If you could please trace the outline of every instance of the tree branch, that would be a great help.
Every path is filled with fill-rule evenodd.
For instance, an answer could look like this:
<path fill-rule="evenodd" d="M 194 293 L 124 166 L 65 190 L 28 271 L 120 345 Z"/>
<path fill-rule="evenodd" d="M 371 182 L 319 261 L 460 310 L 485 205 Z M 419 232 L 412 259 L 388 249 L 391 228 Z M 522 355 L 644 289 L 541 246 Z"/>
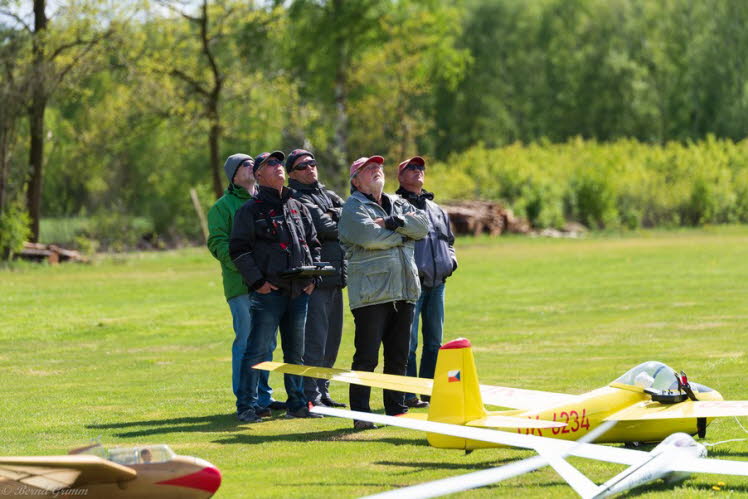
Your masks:
<path fill-rule="evenodd" d="M 188 14 L 184 11 L 172 5 L 172 3 L 166 0 L 157 0 L 158 4 L 163 6 L 182 17 L 194 23 L 199 23 L 200 19 L 195 17 Z"/>
<path fill-rule="evenodd" d="M 23 26 L 26 31 L 33 34 L 33 30 L 21 17 L 16 14 L 5 9 L 0 9 L 0 15 L 6 16 L 11 18 Z"/>
<path fill-rule="evenodd" d="M 189 85 L 198 93 L 206 97 L 210 96 L 210 92 L 205 89 L 198 81 L 180 70 L 175 68 L 171 70 L 170 74 L 180 79 Z"/>

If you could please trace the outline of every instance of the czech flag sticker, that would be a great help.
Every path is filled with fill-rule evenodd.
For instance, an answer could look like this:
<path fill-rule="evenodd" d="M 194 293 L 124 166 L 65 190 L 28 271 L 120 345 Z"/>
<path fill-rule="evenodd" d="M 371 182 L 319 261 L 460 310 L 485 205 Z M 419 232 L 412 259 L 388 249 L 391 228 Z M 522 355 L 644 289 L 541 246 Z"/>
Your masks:
<path fill-rule="evenodd" d="M 460 370 L 450 370 L 452 371 L 448 371 L 448 382 L 460 382 L 461 380 L 461 374 Z"/>

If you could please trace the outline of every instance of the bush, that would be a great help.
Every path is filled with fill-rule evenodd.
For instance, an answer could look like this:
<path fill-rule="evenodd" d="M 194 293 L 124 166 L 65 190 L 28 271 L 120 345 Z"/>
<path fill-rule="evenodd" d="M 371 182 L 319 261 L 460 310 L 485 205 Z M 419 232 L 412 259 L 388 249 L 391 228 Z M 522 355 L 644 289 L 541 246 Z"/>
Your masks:
<path fill-rule="evenodd" d="M 9 260 L 12 256 L 23 248 L 23 243 L 28 240 L 31 233 L 30 228 L 30 219 L 28 215 L 20 202 L 12 202 L 0 215 L 0 260 Z"/>
<path fill-rule="evenodd" d="M 561 227 L 566 219 L 597 228 L 623 227 L 628 228 L 748 222 L 748 140 L 739 143 L 708 137 L 701 142 L 684 144 L 675 142 L 659 145 L 645 144 L 631 139 L 602 144 L 577 138 L 556 145 L 546 141 L 528 145 L 516 144 L 491 150 L 479 145 L 459 154 L 452 155 L 446 163 L 434 163 L 430 168 L 427 180 L 441 197 L 443 191 L 450 193 L 450 198 L 459 193 L 463 198 L 499 201 L 512 208 L 518 215 L 526 217 L 534 227 Z"/>

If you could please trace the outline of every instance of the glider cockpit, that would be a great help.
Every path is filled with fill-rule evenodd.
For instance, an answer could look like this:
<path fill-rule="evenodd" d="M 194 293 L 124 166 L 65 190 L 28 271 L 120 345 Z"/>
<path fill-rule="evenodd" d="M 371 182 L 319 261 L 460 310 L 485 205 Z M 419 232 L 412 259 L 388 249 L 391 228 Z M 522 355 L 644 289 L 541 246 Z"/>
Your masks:
<path fill-rule="evenodd" d="M 672 368 L 662 362 L 654 361 L 648 361 L 631 369 L 611 383 L 612 386 L 619 386 L 636 387 L 651 395 L 653 400 L 663 403 L 677 403 L 688 399 L 697 400 L 695 393 L 702 393 L 713 392 L 714 390 L 701 384 L 689 382 L 684 372 L 679 374 Z"/>
<path fill-rule="evenodd" d="M 172 461 L 176 455 L 168 445 L 162 444 L 137 447 L 119 447 L 107 449 L 101 446 L 94 446 L 81 453 L 91 454 L 124 466 L 130 466 L 139 464 L 160 463 Z"/>

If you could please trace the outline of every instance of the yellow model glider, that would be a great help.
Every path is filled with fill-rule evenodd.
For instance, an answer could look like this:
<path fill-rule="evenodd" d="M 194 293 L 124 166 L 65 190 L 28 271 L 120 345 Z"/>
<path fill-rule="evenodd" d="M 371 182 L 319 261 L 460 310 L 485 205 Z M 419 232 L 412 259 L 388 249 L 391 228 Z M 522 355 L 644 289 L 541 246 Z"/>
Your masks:
<path fill-rule="evenodd" d="M 0 457 L 0 491 L 7 496 L 84 496 L 93 498 L 162 499 L 200 499 L 212 497 L 221 484 L 221 475 L 218 469 L 209 462 L 195 457 L 176 455 L 167 445 L 157 445 L 142 447 L 118 448 L 107 450 L 97 445 L 70 452 L 74 455 L 55 456 Z"/>
<path fill-rule="evenodd" d="M 479 384 L 471 344 L 467 339 L 457 339 L 442 346 L 439 352 L 434 380 L 392 375 L 268 362 L 257 364 L 254 368 L 432 396 L 428 414 L 408 414 L 404 417 L 422 418 L 431 421 L 479 427 L 487 427 L 520 433 L 574 441 L 606 421 L 618 421 L 617 425 L 597 442 L 659 442 L 676 431 L 705 437 L 707 426 L 713 418 L 748 415 L 748 401 L 724 401 L 720 393 L 701 384 L 689 383 L 684 374 L 679 374 L 663 363 L 652 361 L 641 364 L 628 371 L 607 386 L 579 395 L 572 395 Z M 466 449 L 492 447 L 496 444 L 430 433 L 427 440 L 435 447 Z M 500 411 L 486 411 L 484 403 L 511 409 Z"/>

